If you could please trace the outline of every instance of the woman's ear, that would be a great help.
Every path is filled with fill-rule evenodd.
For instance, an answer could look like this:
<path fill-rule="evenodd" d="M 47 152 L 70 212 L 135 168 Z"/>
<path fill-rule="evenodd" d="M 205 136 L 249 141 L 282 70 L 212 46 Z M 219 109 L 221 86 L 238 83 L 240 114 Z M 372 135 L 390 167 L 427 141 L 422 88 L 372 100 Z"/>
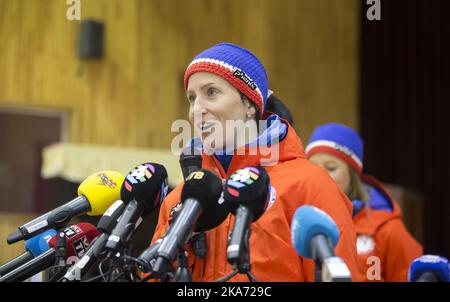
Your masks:
<path fill-rule="evenodd" d="M 248 117 L 253 116 L 255 116 L 256 112 L 256 108 L 254 104 L 247 99 L 245 99 L 246 114 Z"/>

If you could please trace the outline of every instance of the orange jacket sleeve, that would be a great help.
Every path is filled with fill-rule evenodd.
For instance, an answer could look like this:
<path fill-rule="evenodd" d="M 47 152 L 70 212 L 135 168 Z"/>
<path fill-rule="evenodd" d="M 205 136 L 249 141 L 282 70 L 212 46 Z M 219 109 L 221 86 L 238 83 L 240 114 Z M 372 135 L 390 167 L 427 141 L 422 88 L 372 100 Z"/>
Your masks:
<path fill-rule="evenodd" d="M 412 261 L 423 254 L 422 246 L 412 237 L 400 219 L 394 219 L 389 221 L 380 228 L 378 236 L 380 237 L 380 241 L 384 242 L 382 253 L 383 255 L 381 266 L 382 265 L 385 273 L 386 281 L 393 282 L 407 282 L 407 274 Z"/>
<path fill-rule="evenodd" d="M 160 208 L 157 226 L 154 232 L 152 240 L 152 244 L 160 238 L 165 235 L 169 225 L 170 213 L 172 209 L 178 201 L 176 200 L 180 193 L 182 186 L 183 185 L 179 185 L 172 191 L 168 194 L 162 203 Z"/>

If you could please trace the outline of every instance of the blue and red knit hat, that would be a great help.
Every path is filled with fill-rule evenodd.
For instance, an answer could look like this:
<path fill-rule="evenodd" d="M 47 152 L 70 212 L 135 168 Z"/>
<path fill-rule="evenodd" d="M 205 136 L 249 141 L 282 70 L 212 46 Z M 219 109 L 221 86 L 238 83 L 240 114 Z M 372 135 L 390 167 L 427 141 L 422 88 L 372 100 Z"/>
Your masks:
<path fill-rule="evenodd" d="M 225 79 L 253 102 L 258 108 L 261 115 L 263 114 L 268 96 L 268 78 L 264 67 L 257 57 L 248 50 L 236 45 L 229 43 L 220 43 L 202 52 L 196 56 L 187 68 L 184 77 L 184 87 L 187 91 L 188 80 L 193 73 L 200 72 L 209 72 L 217 75 Z"/>
<path fill-rule="evenodd" d="M 308 158 L 317 153 L 328 153 L 341 159 L 351 166 L 357 173 L 361 174 L 363 166 L 363 141 L 357 132 L 353 129 L 345 125 L 333 123 L 330 123 L 317 127 L 314 131 L 308 144 L 305 150 L 306 156 Z"/>

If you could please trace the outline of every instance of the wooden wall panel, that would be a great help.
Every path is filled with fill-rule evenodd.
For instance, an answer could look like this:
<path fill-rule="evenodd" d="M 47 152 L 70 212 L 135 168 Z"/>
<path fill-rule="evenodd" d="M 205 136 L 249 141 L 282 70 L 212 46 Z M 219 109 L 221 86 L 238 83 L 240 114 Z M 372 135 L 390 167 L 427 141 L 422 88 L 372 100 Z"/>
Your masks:
<path fill-rule="evenodd" d="M 296 128 L 306 145 L 313 128 L 322 123 L 336 121 L 357 127 L 359 4 L 357 0 L 178 0 L 81 0 L 81 19 L 94 18 L 105 22 L 105 57 L 97 61 L 80 61 L 76 56 L 79 22 L 66 20 L 66 0 L 0 0 L 0 105 L 11 105 L 21 107 L 51 107 L 69 112 L 69 142 L 123 146 L 169 148 L 171 140 L 170 126 L 176 118 L 187 118 L 188 104 L 184 95 L 182 77 L 187 64 L 200 51 L 222 41 L 234 42 L 250 49 L 262 60 L 268 71 L 270 86 L 292 111 Z M 1 213 L 0 240 L 27 218 Z M 10 247 L 0 246 L 0 263 L 16 255 L 23 249 L 17 245 Z"/>
<path fill-rule="evenodd" d="M 22 106 L 40 106 L 61 108 L 70 112 L 70 142 L 147 147 L 170 147 L 170 126 L 174 119 L 187 116 L 187 107 L 182 86 L 181 77 L 192 57 L 205 48 L 222 41 L 238 43 L 250 49 L 260 57 L 268 70 L 270 86 L 289 106 L 295 118 L 296 126 L 305 143 L 314 127 L 324 122 L 338 121 L 357 127 L 359 4 L 357 0 L 282 0 L 251 0 L 247 1 L 233 0 L 81 0 L 81 19 L 92 17 L 105 21 L 105 57 L 98 61 L 82 62 L 75 57 L 79 22 L 66 20 L 67 3 L 57 0 L 0 0 L 0 103 Z"/>

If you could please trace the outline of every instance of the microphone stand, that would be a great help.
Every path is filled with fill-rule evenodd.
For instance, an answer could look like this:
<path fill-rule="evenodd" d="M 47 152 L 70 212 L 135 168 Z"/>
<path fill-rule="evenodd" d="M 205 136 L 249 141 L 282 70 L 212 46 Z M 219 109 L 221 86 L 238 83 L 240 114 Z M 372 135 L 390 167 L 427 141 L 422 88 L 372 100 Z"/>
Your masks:
<path fill-rule="evenodd" d="M 314 270 L 314 274 L 315 282 L 322 282 L 322 269 L 320 264 L 319 261 L 315 261 Z"/>
<path fill-rule="evenodd" d="M 216 280 L 215 282 L 226 282 L 236 275 L 239 274 L 246 274 L 250 282 L 257 282 L 256 278 L 252 272 L 251 273 L 251 268 L 249 252 L 249 240 L 251 231 L 249 227 L 242 243 L 242 248 L 239 249 L 239 255 L 232 263 L 232 272 L 225 276 Z"/>
<path fill-rule="evenodd" d="M 188 258 L 185 253 L 186 252 L 182 249 L 178 252 L 177 259 L 177 264 L 178 266 L 174 276 L 174 282 L 192 282 L 192 275 L 189 269 Z"/>
<path fill-rule="evenodd" d="M 129 282 L 136 282 L 137 280 L 135 276 L 135 263 L 131 261 L 131 257 L 128 255 L 132 255 L 132 251 L 133 247 L 131 244 L 129 248 L 124 250 L 123 259 L 123 264 L 122 268 L 124 275 L 125 280 Z"/>
<path fill-rule="evenodd" d="M 174 282 L 192 282 L 192 275 L 189 269 L 189 265 L 188 258 L 186 254 L 184 249 L 181 249 L 177 255 L 177 269 L 174 276 Z M 206 233 L 202 232 L 195 235 L 190 239 L 192 247 L 193 253 L 196 257 L 201 259 L 205 257 L 206 253 L 206 241 L 205 234 Z"/>
<path fill-rule="evenodd" d="M 200 259 L 203 259 L 206 255 L 207 250 L 206 241 L 206 235 L 204 232 L 200 232 L 192 237 L 191 242 L 192 240 L 192 246 L 193 252 L 196 257 Z"/>
<path fill-rule="evenodd" d="M 66 244 L 67 246 L 65 234 L 62 229 L 58 230 L 55 251 L 55 264 L 47 270 L 48 276 L 48 282 L 54 282 L 58 280 L 63 277 L 67 270 L 66 259 L 67 257 Z"/>
<path fill-rule="evenodd" d="M 111 254 L 109 258 L 106 258 L 108 262 L 108 266 L 107 273 L 105 273 L 106 277 L 106 282 L 113 282 L 126 281 L 130 282 L 134 281 L 134 276 L 132 271 L 132 267 L 130 266 L 126 248 L 124 248 Z"/>

